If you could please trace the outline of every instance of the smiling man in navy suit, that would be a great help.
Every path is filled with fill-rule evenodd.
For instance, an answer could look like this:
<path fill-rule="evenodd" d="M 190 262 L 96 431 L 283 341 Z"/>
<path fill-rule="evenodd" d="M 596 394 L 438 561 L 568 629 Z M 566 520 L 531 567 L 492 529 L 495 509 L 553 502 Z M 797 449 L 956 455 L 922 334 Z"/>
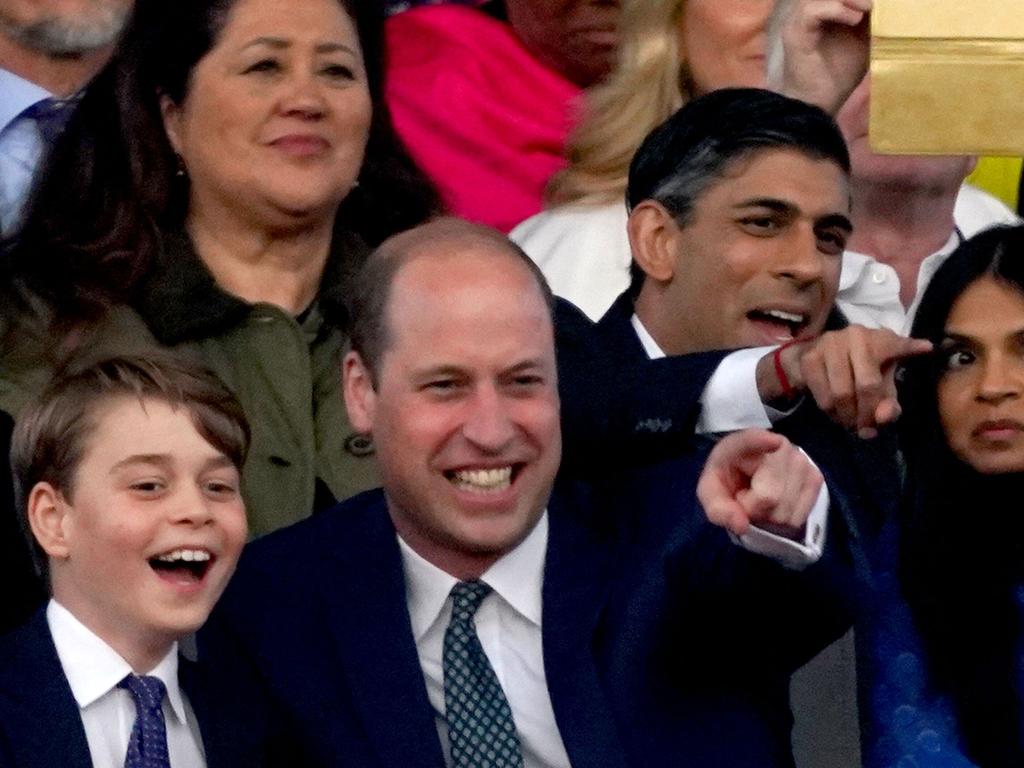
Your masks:
<path fill-rule="evenodd" d="M 647 468 L 635 484 L 619 477 L 597 487 L 557 481 L 561 443 L 551 295 L 534 265 L 500 234 L 478 226 L 447 219 L 388 240 L 369 260 L 353 287 L 352 351 L 344 359 L 345 398 L 354 425 L 374 437 L 383 487 L 250 545 L 231 585 L 200 638 L 200 654 L 223 692 L 249 705 L 249 725 L 236 739 L 269 765 L 338 766 L 571 766 L 708 765 L 755 766 L 791 765 L 786 688 L 789 671 L 841 629 L 847 616 L 829 586 L 843 564 L 830 554 L 800 574 L 734 546 L 723 529 L 709 525 L 694 496 L 706 454 L 696 451 L 665 466 Z M 752 522 L 797 535 L 820 490 L 820 475 L 799 451 L 780 436 L 755 432 L 718 444 L 702 473 L 701 500 L 722 519 Z"/>

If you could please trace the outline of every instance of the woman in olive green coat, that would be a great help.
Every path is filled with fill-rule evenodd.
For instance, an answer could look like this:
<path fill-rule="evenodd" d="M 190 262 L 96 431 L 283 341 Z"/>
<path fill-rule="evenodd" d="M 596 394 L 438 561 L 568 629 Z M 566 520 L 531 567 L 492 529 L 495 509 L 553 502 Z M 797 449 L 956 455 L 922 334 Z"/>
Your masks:
<path fill-rule="evenodd" d="M 57 365 L 69 358 L 160 345 L 198 356 L 236 391 L 253 426 L 253 446 L 242 476 L 252 535 L 261 535 L 376 483 L 371 443 L 348 425 L 340 393 L 340 359 L 345 342 L 344 278 L 376 242 L 427 217 L 437 209 L 436 195 L 394 140 L 381 96 L 379 4 L 339 0 L 181 0 L 171 3 L 140 3 L 114 58 L 88 89 L 52 155 L 19 236 L 4 246 L 3 348 L 0 363 L 0 407 L 14 415 Z"/>

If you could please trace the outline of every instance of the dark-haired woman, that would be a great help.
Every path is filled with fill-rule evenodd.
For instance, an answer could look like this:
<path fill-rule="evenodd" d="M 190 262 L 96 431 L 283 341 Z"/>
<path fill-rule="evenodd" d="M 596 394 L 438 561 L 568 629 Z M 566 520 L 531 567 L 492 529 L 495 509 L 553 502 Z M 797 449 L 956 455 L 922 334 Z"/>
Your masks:
<path fill-rule="evenodd" d="M 897 543 L 893 540 L 895 571 L 881 575 L 881 588 L 901 589 L 907 605 L 882 605 L 867 653 L 868 686 L 865 766 L 1019 766 L 1024 764 L 1024 491 L 1024 226 L 989 230 L 964 243 L 937 271 L 921 301 L 912 334 L 934 341 L 936 353 L 906 365 L 900 399 L 904 409 L 901 426 L 908 481 Z"/>
<path fill-rule="evenodd" d="M 0 368 L 0 406 L 14 413 L 69 349 L 103 352 L 156 344 L 187 349 L 199 356 L 237 392 L 253 425 L 253 448 L 243 478 L 252 534 L 261 534 L 307 515 L 311 509 L 376 484 L 369 444 L 349 427 L 339 392 L 339 363 L 344 340 L 341 301 L 345 274 L 377 241 L 428 217 L 436 207 L 435 194 L 396 144 L 381 97 L 381 21 L 377 4 L 340 0 L 142 0 L 112 62 L 90 86 L 52 158 L 20 236 L 5 255 L 4 348 Z"/>

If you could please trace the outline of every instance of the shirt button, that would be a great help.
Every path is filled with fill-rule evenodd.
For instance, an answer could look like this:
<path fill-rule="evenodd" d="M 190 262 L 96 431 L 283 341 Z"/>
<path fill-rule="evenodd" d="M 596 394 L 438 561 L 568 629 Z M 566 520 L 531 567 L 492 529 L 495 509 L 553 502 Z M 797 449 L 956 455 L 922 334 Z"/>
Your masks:
<path fill-rule="evenodd" d="M 881 284 L 887 281 L 887 276 L 885 270 L 881 268 L 876 268 L 878 269 L 873 270 L 871 276 L 872 281 L 876 284 Z"/>

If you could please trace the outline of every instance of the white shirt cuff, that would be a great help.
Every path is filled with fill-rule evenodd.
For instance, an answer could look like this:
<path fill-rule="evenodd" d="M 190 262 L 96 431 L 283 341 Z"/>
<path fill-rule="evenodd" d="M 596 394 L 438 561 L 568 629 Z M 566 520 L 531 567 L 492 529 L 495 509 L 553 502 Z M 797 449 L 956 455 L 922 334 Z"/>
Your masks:
<path fill-rule="evenodd" d="M 766 407 L 762 402 L 757 388 L 756 370 L 759 360 L 774 351 L 774 345 L 740 350 L 731 353 L 722 360 L 709 380 L 701 396 L 701 412 L 696 425 L 697 434 L 727 433 L 747 428 L 759 428 L 770 429 L 774 421 L 789 413 Z"/>
<path fill-rule="evenodd" d="M 826 485 L 823 483 L 805 526 L 803 541 L 796 541 L 752 526 L 744 536 L 736 537 L 730 534 L 734 541 L 748 551 L 771 558 L 787 568 L 799 570 L 811 565 L 818 561 L 822 555 L 827 534 L 828 513 L 830 498 Z"/>

